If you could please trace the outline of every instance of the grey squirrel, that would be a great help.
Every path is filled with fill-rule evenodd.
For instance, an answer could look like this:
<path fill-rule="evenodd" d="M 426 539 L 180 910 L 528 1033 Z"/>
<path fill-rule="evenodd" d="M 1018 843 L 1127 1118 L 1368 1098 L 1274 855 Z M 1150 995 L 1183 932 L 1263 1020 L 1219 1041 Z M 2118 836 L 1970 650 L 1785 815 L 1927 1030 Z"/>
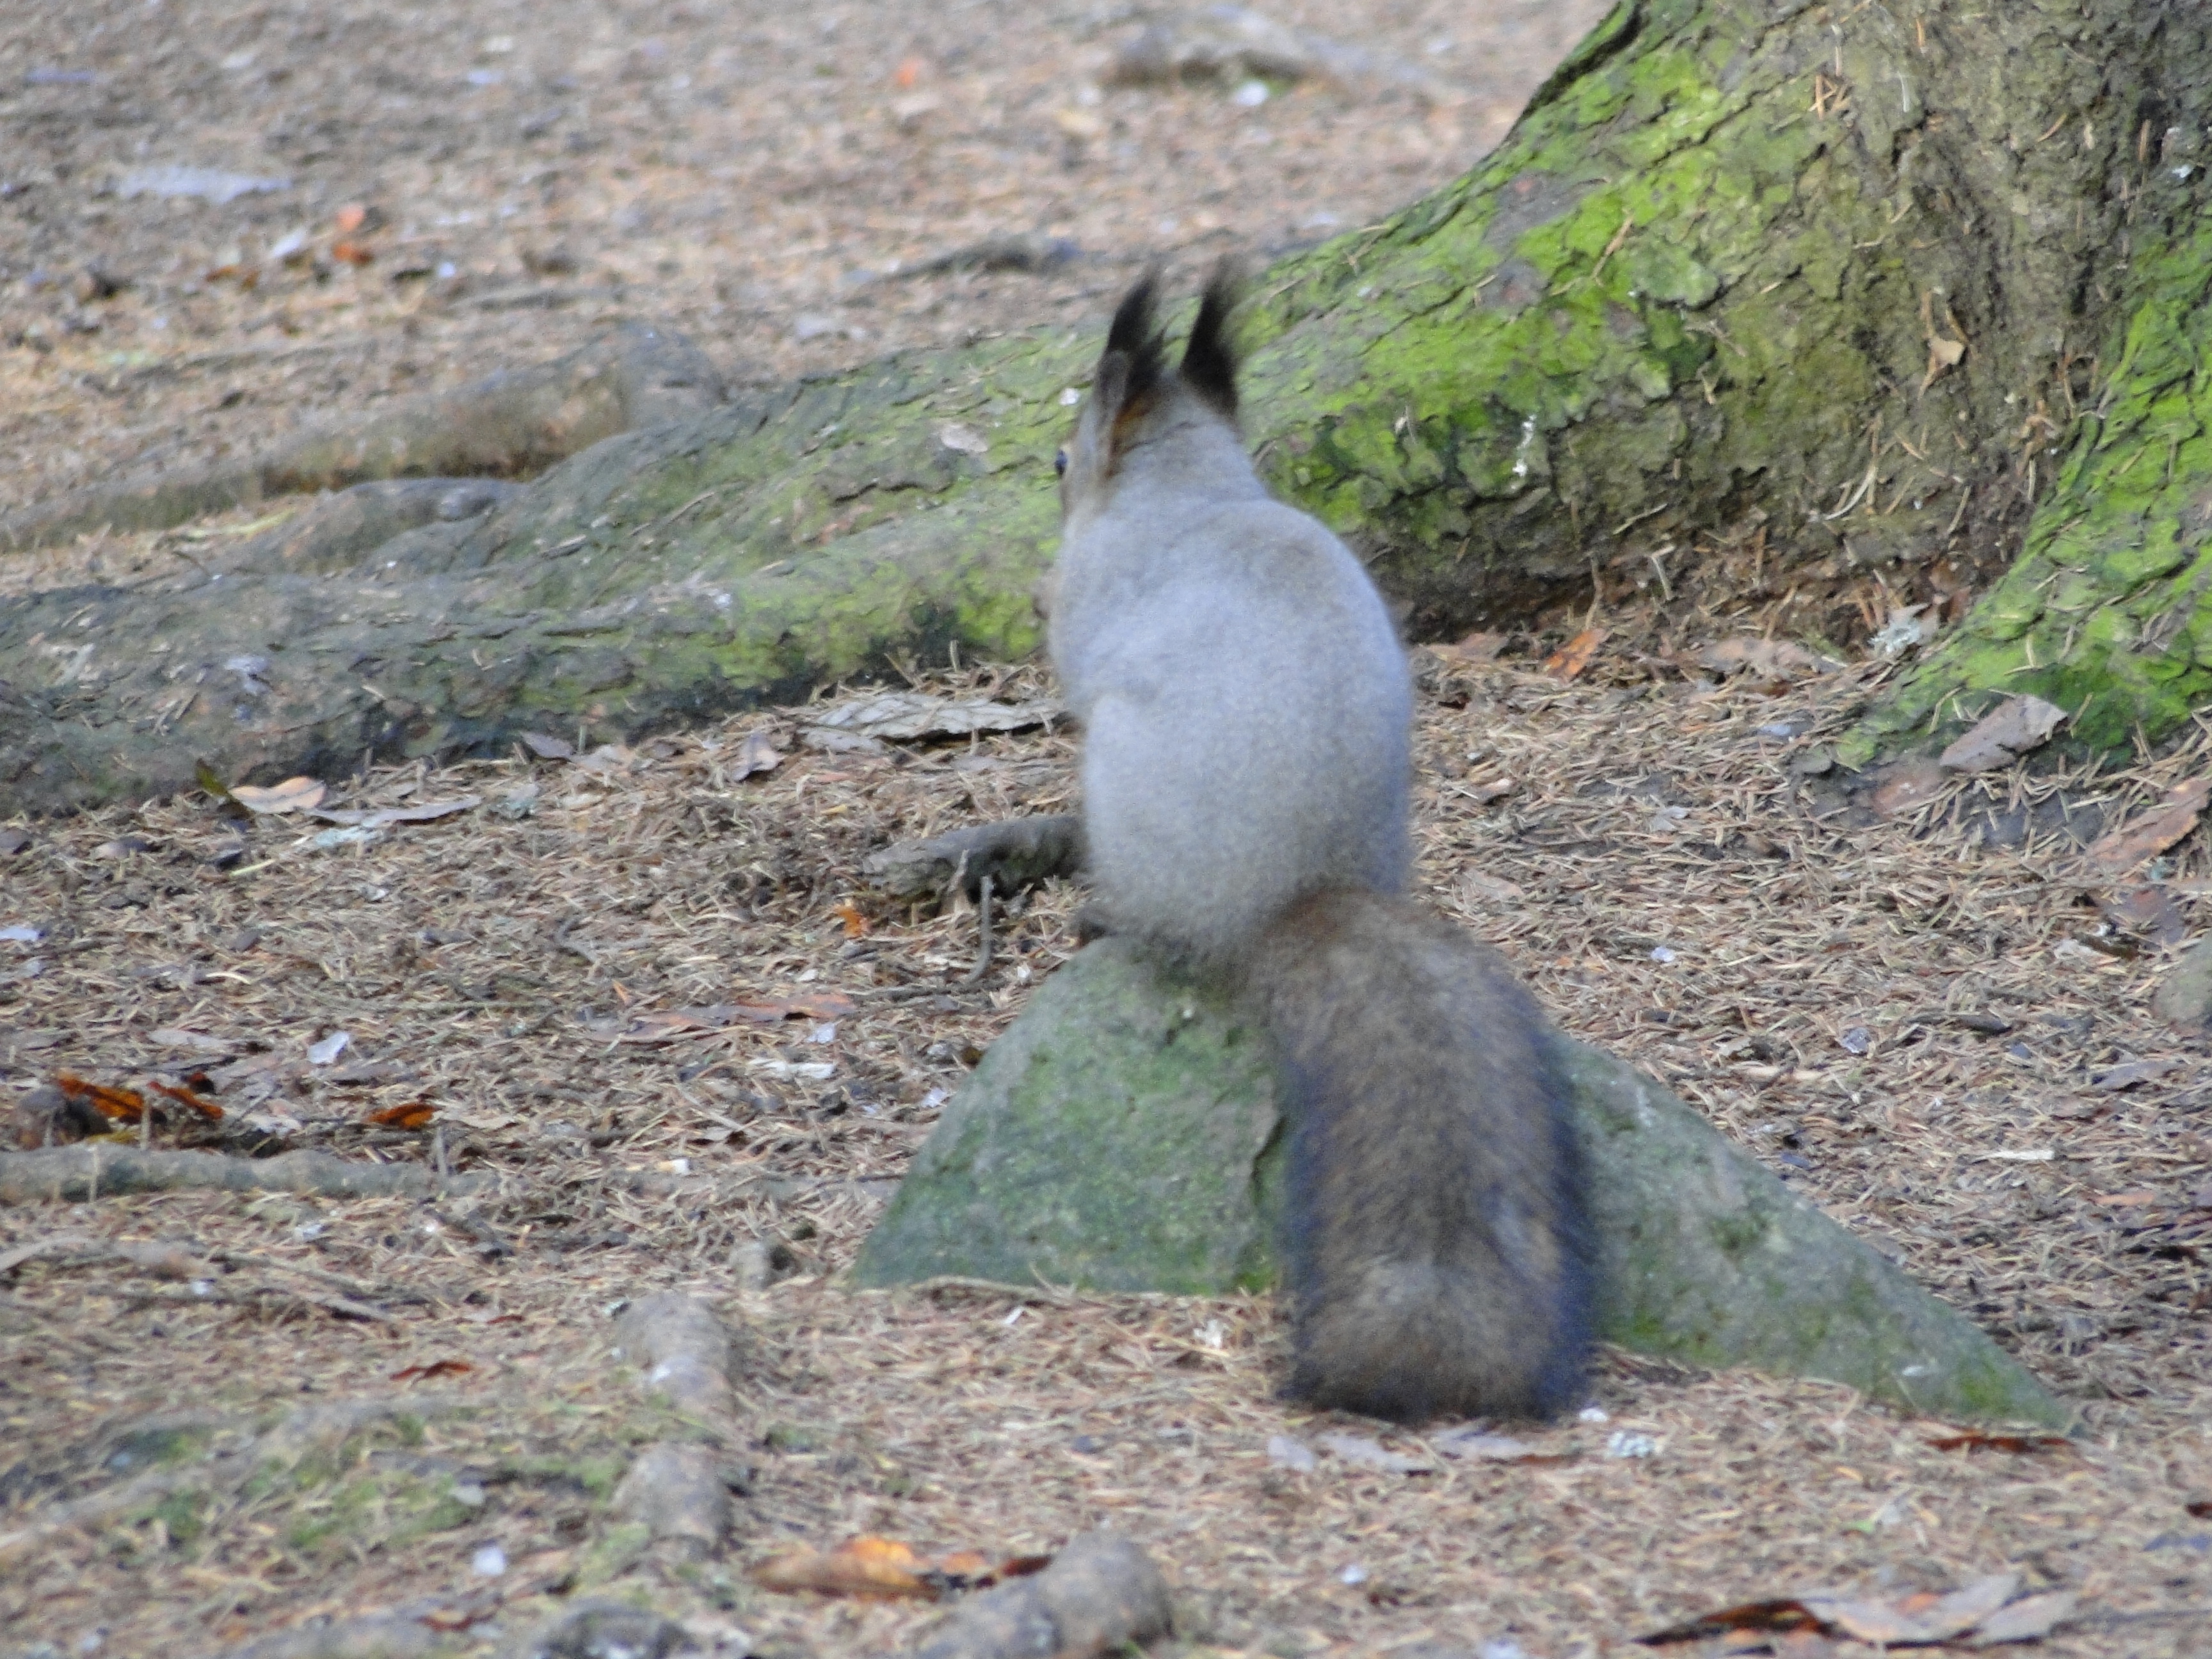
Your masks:
<path fill-rule="evenodd" d="M 1272 497 L 1248 458 L 1237 424 L 1234 274 L 1224 265 L 1207 285 L 1178 369 L 1169 370 L 1149 276 L 1121 301 L 1073 434 L 1059 456 L 1064 534 L 1048 605 L 1049 651 L 1084 736 L 1082 778 L 1087 858 L 1104 923 L 1240 981 L 1262 1010 L 1278 1048 L 1291 1140 L 1286 1256 L 1295 1354 L 1288 1392 L 1316 1404 L 1411 1422 L 1445 1413 L 1547 1416 L 1571 1402 L 1583 1376 L 1591 1318 L 1590 1255 L 1577 1151 L 1544 1017 L 1504 961 L 1445 921 L 1407 902 L 1411 694 L 1406 655 L 1378 591 L 1352 553 L 1317 520 Z"/>

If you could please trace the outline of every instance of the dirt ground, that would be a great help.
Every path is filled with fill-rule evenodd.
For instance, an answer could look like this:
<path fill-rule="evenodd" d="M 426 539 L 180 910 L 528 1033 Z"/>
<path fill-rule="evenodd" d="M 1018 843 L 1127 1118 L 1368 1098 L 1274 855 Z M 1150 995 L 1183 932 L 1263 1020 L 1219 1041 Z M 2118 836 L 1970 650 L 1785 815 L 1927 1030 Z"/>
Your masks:
<path fill-rule="evenodd" d="M 395 1609 L 458 1653 L 501 1650 L 583 1595 L 646 1599 L 720 1655 L 881 1652 L 915 1639 L 938 1609 L 769 1595 L 745 1571 L 788 1546 L 878 1532 L 934 1550 L 1048 1551 L 1088 1527 L 1125 1530 L 1166 1568 L 1192 1650 L 1591 1656 L 1700 1612 L 1826 1587 L 1887 1598 L 2008 1570 L 2080 1604 L 2041 1651 L 2184 1656 L 2212 1650 L 2211 1061 L 2149 1012 L 2179 936 L 2203 933 L 2212 866 L 2199 831 L 2150 868 L 2168 911 L 2106 915 L 2077 848 L 2212 765 L 2205 738 L 2130 769 L 1954 778 L 1886 820 L 1843 809 L 1816 759 L 1887 670 L 1714 676 L 1620 653 L 1566 678 L 1525 661 L 1450 660 L 1425 678 L 1418 785 L 1425 892 L 1515 959 L 1565 1027 L 1641 1065 L 1998 1338 L 2084 1414 L 2072 1447 L 1969 1448 L 1832 1386 L 1606 1356 L 1585 1417 L 1522 1435 L 1540 1462 L 1443 1457 L 1432 1435 L 1380 1433 L 1422 1471 L 1282 1461 L 1270 1440 L 1378 1430 L 1277 1401 L 1283 1333 L 1268 1300 L 845 1291 L 836 1279 L 950 1091 L 1073 942 L 1074 890 L 1053 885 L 1018 906 L 978 986 L 974 915 L 911 913 L 867 891 L 860 862 L 887 842 L 1070 802 L 1073 739 L 1043 732 L 824 755 L 776 714 L 610 753 L 333 777 L 328 805 L 478 805 L 329 845 L 292 817 L 232 823 L 201 798 L 18 829 L 0 850 L 0 1109 L 65 1073 L 111 1086 L 212 1073 L 223 1124 L 161 1123 L 155 1146 L 270 1142 L 500 1180 L 438 1201 L 198 1193 L 0 1206 L 0 1656 L 219 1654 L 268 1635 Z M 1145 262 L 1285 245 L 1365 221 L 1467 166 L 1595 9 L 1349 3 L 1274 10 L 1466 89 L 1446 104 L 1386 88 L 1090 89 L 1137 9 L 878 9 L 92 3 L 0 21 L 0 507 L 158 458 L 183 465 L 315 415 L 554 355 L 615 317 L 668 319 L 742 376 L 771 378 L 1049 318 L 1094 315 Z M 736 1527 L 720 1559 L 688 1565 L 647 1551 L 613 1518 L 611 1484 L 661 1420 L 607 1349 L 623 1303 L 664 1289 L 706 1297 L 744 1336 Z M 1080 254 L 1044 274 L 892 270 L 1006 233 L 1065 237 Z M 131 172 L 172 165 L 287 180 L 222 204 L 119 193 Z M 50 556 L 122 578 L 162 557 L 159 538 L 110 537 Z M 1044 689 L 1036 670 L 987 668 L 928 690 L 1015 698 Z M 699 1011 L 782 1003 L 793 1018 L 756 1024 Z M 745 776 L 750 732 L 788 757 Z"/>

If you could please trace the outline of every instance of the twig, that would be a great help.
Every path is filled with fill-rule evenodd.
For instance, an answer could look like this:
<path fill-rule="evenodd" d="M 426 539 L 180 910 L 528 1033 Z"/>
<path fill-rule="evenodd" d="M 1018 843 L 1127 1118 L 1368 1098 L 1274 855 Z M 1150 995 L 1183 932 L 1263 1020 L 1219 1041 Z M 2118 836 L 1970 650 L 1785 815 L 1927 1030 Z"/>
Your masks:
<path fill-rule="evenodd" d="M 971 986 L 981 984 L 991 964 L 993 950 L 993 933 L 991 903 L 994 885 L 991 875 L 987 872 L 981 878 L 978 894 L 979 945 L 976 963 L 962 983 Z"/>

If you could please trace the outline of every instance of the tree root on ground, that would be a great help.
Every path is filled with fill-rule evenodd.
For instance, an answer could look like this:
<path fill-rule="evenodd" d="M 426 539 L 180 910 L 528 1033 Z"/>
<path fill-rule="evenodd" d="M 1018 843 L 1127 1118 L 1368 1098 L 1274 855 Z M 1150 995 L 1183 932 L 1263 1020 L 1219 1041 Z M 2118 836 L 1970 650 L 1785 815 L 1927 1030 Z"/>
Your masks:
<path fill-rule="evenodd" d="M 997 895 L 1006 897 L 1055 876 L 1073 876 L 1082 869 L 1085 856 L 1080 820 L 1075 815 L 1050 815 L 1016 818 L 965 828 L 927 839 L 897 843 L 866 858 L 862 872 L 890 896 L 909 903 L 945 898 L 957 887 L 972 899 L 978 898 L 982 880 L 988 877 Z"/>
<path fill-rule="evenodd" d="M 675 422 L 719 405 L 726 396 L 720 377 L 705 355 L 679 333 L 630 323 L 549 364 L 495 374 L 459 388 L 397 401 L 371 412 L 313 428 L 261 453 L 178 473 L 142 472 L 0 518 L 0 551 L 49 545 L 102 527 L 122 531 L 168 528 L 202 515 L 278 496 L 342 489 L 371 479 L 527 476 L 617 433 Z"/>

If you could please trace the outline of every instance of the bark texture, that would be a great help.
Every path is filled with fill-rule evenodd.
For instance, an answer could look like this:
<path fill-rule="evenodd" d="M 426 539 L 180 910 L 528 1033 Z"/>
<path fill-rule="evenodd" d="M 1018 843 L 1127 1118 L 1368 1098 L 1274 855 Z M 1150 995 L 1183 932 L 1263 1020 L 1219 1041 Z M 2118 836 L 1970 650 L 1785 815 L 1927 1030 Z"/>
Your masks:
<path fill-rule="evenodd" d="M 1541 89 L 1510 137 L 1471 174 L 1394 217 L 1273 268 L 1254 283 L 1245 406 L 1269 477 L 1368 556 L 1423 638 L 1639 585 L 1717 609 L 1764 607 L 1776 624 L 1846 640 L 1931 597 L 1954 616 L 1971 588 L 2027 556 L 1858 736 L 1851 759 L 1970 720 L 2001 685 L 2063 702 L 2092 743 L 2166 730 L 2205 697 L 2212 665 L 2203 299 L 2212 238 L 2197 229 L 2212 88 L 2212 14 L 2163 0 L 1933 0 L 1905 8 L 1772 0 L 1626 0 Z M 153 599 L 96 588 L 44 594 L 0 618 L 0 811 L 63 807 L 179 787 L 199 757 L 231 778 L 498 744 L 550 712 L 616 735 L 756 702 L 946 648 L 1012 656 L 1036 644 L 1030 587 L 1048 559 L 1055 520 L 1050 459 L 1097 340 L 1054 330 L 801 383 L 595 447 L 478 517 L 423 524 L 375 548 L 344 576 L 245 568 L 190 593 Z"/>

